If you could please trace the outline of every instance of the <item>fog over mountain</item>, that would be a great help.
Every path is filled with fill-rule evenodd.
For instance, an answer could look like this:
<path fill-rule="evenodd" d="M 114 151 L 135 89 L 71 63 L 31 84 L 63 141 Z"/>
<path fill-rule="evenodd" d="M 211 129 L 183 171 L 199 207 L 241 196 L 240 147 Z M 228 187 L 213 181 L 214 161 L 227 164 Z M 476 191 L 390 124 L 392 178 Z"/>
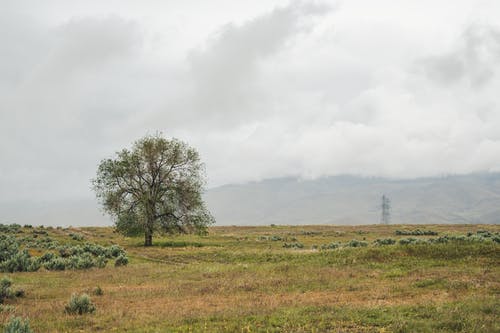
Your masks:
<path fill-rule="evenodd" d="M 206 196 L 208 204 L 216 218 L 218 224 L 227 225 L 300 224 L 369 224 L 380 223 L 381 207 L 381 195 L 386 195 L 392 200 L 391 223 L 500 223 L 500 173 L 489 173 L 405 180 L 393 180 L 382 178 L 371 178 L 348 176 L 327 177 L 314 180 L 300 180 L 296 178 L 279 178 L 239 185 L 228 185 L 209 190 Z"/>
<path fill-rule="evenodd" d="M 381 207 L 381 195 L 386 194 L 391 200 L 391 223 L 427 224 L 432 223 L 500 223 L 500 173 L 483 173 L 478 174 L 397 180 L 351 176 L 325 177 L 313 180 L 303 180 L 291 177 L 271 179 L 243 184 L 227 185 L 209 189 L 204 195 L 210 210 L 216 218 L 216 225 L 317 224 L 373 224 L 380 223 Z M 101 213 L 95 199 L 82 198 L 60 201 L 20 202 L 0 205 L 1 216 L 0 223 L 87 226 L 112 225 L 111 219 Z"/>

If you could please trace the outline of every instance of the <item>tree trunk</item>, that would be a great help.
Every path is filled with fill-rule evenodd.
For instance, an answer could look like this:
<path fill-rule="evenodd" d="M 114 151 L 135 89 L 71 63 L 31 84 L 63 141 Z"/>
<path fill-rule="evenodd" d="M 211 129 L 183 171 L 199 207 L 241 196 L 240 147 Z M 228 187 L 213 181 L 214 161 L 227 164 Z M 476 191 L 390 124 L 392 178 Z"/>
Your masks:
<path fill-rule="evenodd" d="M 148 229 L 146 229 L 145 234 L 145 241 L 144 246 L 152 246 L 152 232 Z"/>

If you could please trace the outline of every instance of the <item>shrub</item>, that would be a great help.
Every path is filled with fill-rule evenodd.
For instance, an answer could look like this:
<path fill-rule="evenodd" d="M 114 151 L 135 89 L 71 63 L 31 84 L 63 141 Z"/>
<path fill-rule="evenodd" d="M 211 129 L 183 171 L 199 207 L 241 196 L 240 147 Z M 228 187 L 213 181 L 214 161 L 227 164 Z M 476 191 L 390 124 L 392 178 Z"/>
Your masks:
<path fill-rule="evenodd" d="M 374 241 L 375 244 L 379 246 L 386 245 L 392 245 L 396 243 L 396 240 L 395 240 L 391 238 L 387 238 L 385 239 L 378 239 Z"/>
<path fill-rule="evenodd" d="M 73 256 L 69 257 L 68 268 L 75 269 L 87 269 L 96 266 L 95 260 L 94 259 L 90 253 L 82 253 L 81 255 Z"/>
<path fill-rule="evenodd" d="M 8 225 L 0 224 L 0 232 L 5 233 L 18 233 L 22 232 L 21 230 L 21 226 L 18 224 L 12 224 Z"/>
<path fill-rule="evenodd" d="M 87 294 L 83 294 L 79 295 L 73 293 L 69 302 L 65 307 L 65 312 L 69 314 L 76 314 L 81 315 L 87 313 L 91 313 L 95 312 L 95 307 L 90 298 Z"/>
<path fill-rule="evenodd" d="M 9 259 L 19 251 L 19 246 L 16 240 L 16 238 L 10 235 L 6 235 L 2 234 L 1 236 L 0 234 L 0 263 Z"/>
<path fill-rule="evenodd" d="M 49 233 L 45 230 L 43 230 L 33 229 L 32 233 L 35 235 L 43 235 L 47 236 L 48 234 Z M 39 227 L 42 228 L 42 226 Z"/>
<path fill-rule="evenodd" d="M 9 278 L 5 277 L 3 277 L 0 281 L 0 303 L 3 303 L 5 299 L 10 298 L 12 298 L 14 294 L 11 289 L 12 282 Z"/>
<path fill-rule="evenodd" d="M 340 245 L 341 244 L 334 242 L 332 242 L 328 244 L 323 244 L 321 247 L 321 249 L 325 250 L 334 249 L 338 248 Z"/>
<path fill-rule="evenodd" d="M 105 256 L 99 256 L 95 261 L 95 266 L 99 268 L 104 268 L 106 265 L 108 260 L 107 259 Z"/>
<path fill-rule="evenodd" d="M 65 270 L 68 265 L 67 259 L 59 257 L 55 257 L 44 263 L 44 268 L 48 270 Z"/>
<path fill-rule="evenodd" d="M 22 318 L 18 317 L 12 317 L 7 323 L 5 327 L 3 332 L 6 333 L 33 333 L 31 329 L 30 328 L 29 321 L 28 319 L 24 320 Z"/>
<path fill-rule="evenodd" d="M 5 261 L 0 264 L 0 271 L 5 272 L 31 272 L 36 271 L 40 268 L 40 264 L 37 258 L 31 258 L 27 250 L 23 250 L 18 252 L 11 256 L 11 258 Z"/>
<path fill-rule="evenodd" d="M 304 245 L 302 243 L 298 242 L 295 242 L 291 243 L 284 243 L 283 246 L 285 248 L 289 248 L 300 249 L 304 248 Z"/>
<path fill-rule="evenodd" d="M 0 281 L 0 304 L 4 304 L 3 303 L 5 299 L 20 297 L 24 297 L 25 293 L 22 289 L 14 291 L 11 289 L 12 283 L 12 282 L 9 278 L 5 277 L 3 277 Z"/>
<path fill-rule="evenodd" d="M 359 241 L 355 239 L 354 239 L 345 244 L 347 245 L 345 246 L 352 247 L 364 247 L 368 246 L 368 243 L 363 241 Z"/>
<path fill-rule="evenodd" d="M 76 233 L 70 233 L 69 235 L 73 240 L 78 241 L 82 241 L 84 240 L 84 236 L 80 234 Z"/>
<path fill-rule="evenodd" d="M 108 247 L 107 252 L 108 257 L 115 258 L 119 257 L 121 255 L 125 255 L 126 253 L 124 249 L 117 245 L 110 245 L 112 246 Z"/>
<path fill-rule="evenodd" d="M 102 296 L 104 293 L 101 287 L 100 286 L 96 286 L 98 287 L 94 288 L 93 293 L 94 295 L 98 296 Z"/>
<path fill-rule="evenodd" d="M 418 239 L 410 237 L 411 238 L 403 238 L 399 240 L 399 244 L 401 245 L 418 244 L 426 243 L 426 241 L 421 239 Z"/>
<path fill-rule="evenodd" d="M 121 255 L 116 259 L 115 263 L 115 267 L 121 266 L 125 266 L 127 265 L 129 260 L 127 256 L 125 255 Z"/>
<path fill-rule="evenodd" d="M 438 235 L 438 232 L 433 231 L 429 230 L 423 230 L 417 229 L 415 230 L 396 230 L 395 233 L 397 235 L 404 235 L 419 236 L 428 235 L 433 236 Z"/>

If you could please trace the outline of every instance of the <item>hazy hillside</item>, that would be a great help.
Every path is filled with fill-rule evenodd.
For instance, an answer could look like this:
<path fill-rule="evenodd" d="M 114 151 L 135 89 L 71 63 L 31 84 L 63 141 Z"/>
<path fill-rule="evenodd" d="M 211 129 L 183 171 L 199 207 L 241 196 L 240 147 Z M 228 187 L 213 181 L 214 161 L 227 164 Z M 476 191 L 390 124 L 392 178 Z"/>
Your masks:
<path fill-rule="evenodd" d="M 289 224 L 320 224 L 324 223 L 347 224 L 371 224 L 380 222 L 380 202 L 382 194 L 386 194 L 392 200 L 392 223 L 500 223 L 500 173 L 451 176 L 435 178 L 423 178 L 411 180 L 392 180 L 380 178 L 367 178 L 348 176 L 340 176 L 309 180 L 300 180 L 292 178 L 274 179 L 239 185 L 228 185 L 208 190 L 206 196 L 207 203 L 217 220 L 218 224 L 233 225 Z"/>
<path fill-rule="evenodd" d="M 382 194 L 388 195 L 392 202 L 392 223 L 500 223 L 500 173 L 407 180 L 394 180 L 345 176 L 330 177 L 313 180 L 299 180 L 292 178 L 273 179 L 238 185 L 227 185 L 207 190 L 205 197 L 209 208 L 215 216 L 218 225 L 310 224 L 371 224 L 380 222 L 380 202 Z M 95 198 L 91 197 L 86 199 L 72 200 L 28 202 L 29 201 L 0 203 L 0 223 L 12 223 L 42 225 L 85 226 L 112 225 L 111 219 L 100 212 L 100 208 Z"/>

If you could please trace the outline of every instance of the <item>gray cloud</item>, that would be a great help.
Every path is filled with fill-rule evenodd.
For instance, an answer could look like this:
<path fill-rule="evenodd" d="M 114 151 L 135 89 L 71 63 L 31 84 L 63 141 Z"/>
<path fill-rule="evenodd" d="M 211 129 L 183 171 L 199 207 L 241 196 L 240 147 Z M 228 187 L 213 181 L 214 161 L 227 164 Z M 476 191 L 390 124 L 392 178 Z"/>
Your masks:
<path fill-rule="evenodd" d="M 446 54 L 428 57 L 420 61 L 421 66 L 430 78 L 442 84 L 452 84 L 462 80 L 467 80 L 471 87 L 476 88 L 480 88 L 489 82 L 497 72 L 500 61 L 500 44 L 499 31 L 490 26 L 485 26 L 473 25 L 465 30 L 458 42 L 455 49 Z"/>
<path fill-rule="evenodd" d="M 189 97 L 194 103 L 193 108 L 195 113 L 204 113 L 204 118 L 215 117 L 216 122 L 223 123 L 230 119 L 238 118 L 239 123 L 246 120 L 245 114 L 251 112 L 253 118 L 258 114 L 269 112 L 268 105 L 261 105 L 262 99 L 268 99 L 265 88 L 259 85 L 258 76 L 261 63 L 286 48 L 286 44 L 300 33 L 305 32 L 310 28 L 310 24 L 304 20 L 316 16 L 325 14 L 331 9 L 324 5 L 295 3 L 286 7 L 277 8 L 269 13 L 251 20 L 240 25 L 230 23 L 223 26 L 207 43 L 206 47 L 194 49 L 188 57 L 194 85 L 194 96 Z"/>
<path fill-rule="evenodd" d="M 42 207 L 40 198 L 56 203 L 66 198 L 94 200 L 88 184 L 99 160 L 126 146 L 144 134 L 160 131 L 187 141 L 198 149 L 206 163 L 211 186 L 279 176 L 298 175 L 307 178 L 346 173 L 396 177 L 409 177 L 494 170 L 500 165 L 499 56 L 499 30 L 494 25 L 499 6 L 492 2 L 486 10 L 467 2 L 444 2 L 437 6 L 429 1 L 418 2 L 411 11 L 391 1 L 351 0 L 339 6 L 294 2 L 290 3 L 259 1 L 242 9 L 217 0 L 201 8 L 198 3 L 187 2 L 180 5 L 157 1 L 153 7 L 124 1 L 119 9 L 99 1 L 79 2 L 77 7 L 55 0 L 47 7 L 10 0 L 0 16 L 0 202 L 13 208 L 20 202 L 30 202 L 33 207 Z M 483 25 L 471 25 L 464 18 L 473 17 Z M 428 13 L 424 25 L 416 13 Z"/>

